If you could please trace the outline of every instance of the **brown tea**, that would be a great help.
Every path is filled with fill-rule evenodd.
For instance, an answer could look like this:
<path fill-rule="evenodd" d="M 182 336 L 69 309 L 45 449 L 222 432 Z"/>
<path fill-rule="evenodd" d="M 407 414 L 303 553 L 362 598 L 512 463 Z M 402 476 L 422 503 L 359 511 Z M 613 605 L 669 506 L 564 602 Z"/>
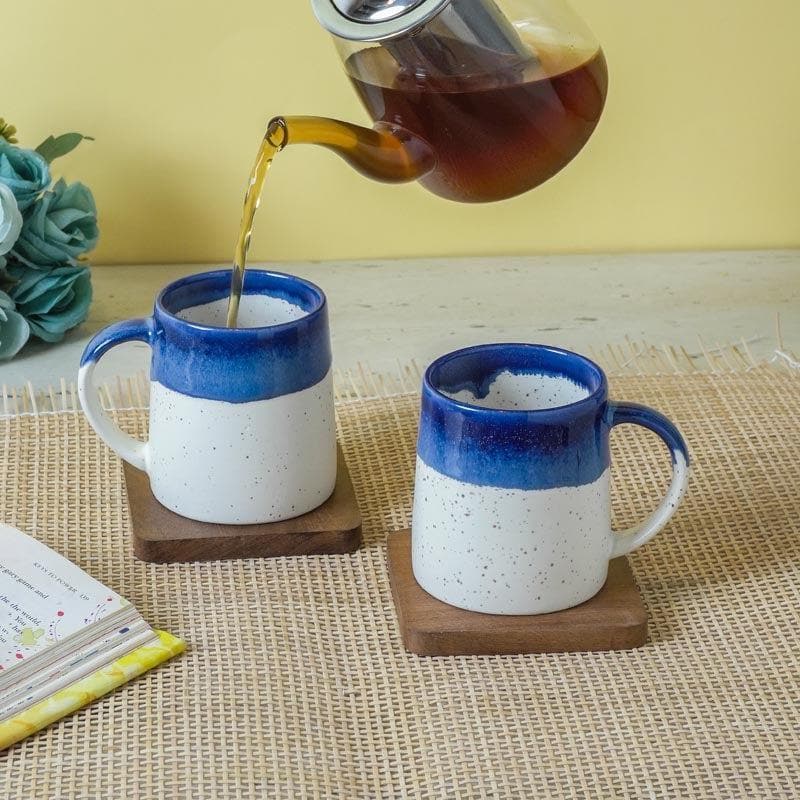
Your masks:
<path fill-rule="evenodd" d="M 478 59 L 472 53 L 468 62 L 485 64 L 482 74 L 466 75 L 419 74 L 416 70 L 402 68 L 387 47 L 372 47 L 350 56 L 346 69 L 364 105 L 379 125 L 398 126 L 414 134 L 427 144 L 436 159 L 436 167 L 419 180 L 427 189 L 443 197 L 464 202 L 483 202 L 509 198 L 539 185 L 562 169 L 579 151 L 591 135 L 601 115 L 607 91 L 606 63 L 601 49 L 589 54 L 565 46 L 535 45 L 536 58 L 503 63 L 503 56 L 483 50 Z M 455 63 L 465 63 L 463 43 L 453 42 L 450 49 Z"/>
<path fill-rule="evenodd" d="M 465 202 L 488 202 L 512 197 L 537 186 L 561 170 L 583 147 L 597 124 L 605 101 L 607 81 L 605 58 L 600 50 L 590 53 L 566 46 L 536 45 L 525 58 L 513 58 L 460 43 L 436 39 L 437 58 L 446 52 L 449 62 L 439 61 L 444 70 L 404 68 L 400 50 L 375 45 L 348 58 L 347 70 L 358 93 L 375 122 L 374 129 L 318 117 L 280 117 L 270 121 L 250 177 L 235 251 L 227 323 L 232 328 L 236 323 L 252 229 L 267 173 L 274 156 L 288 144 L 315 144 L 332 149 L 362 173 L 374 179 L 390 182 L 416 181 L 444 198 Z M 480 74 L 465 72 L 465 65 L 480 65 Z"/>
<path fill-rule="evenodd" d="M 273 159 L 284 145 L 286 131 L 281 120 L 273 120 L 269 125 L 263 139 L 250 175 L 243 205 L 242 217 L 235 247 L 230 295 L 227 312 L 227 328 L 236 327 L 246 265 L 246 261 L 253 229 L 255 214 L 259 206 L 266 176 Z"/>
<path fill-rule="evenodd" d="M 434 166 L 429 150 L 416 139 L 395 136 L 391 132 L 364 128 L 341 121 L 316 117 L 291 116 L 274 118 L 269 124 L 258 151 L 249 179 L 243 205 L 242 217 L 235 247 L 231 285 L 226 324 L 228 328 L 236 327 L 247 259 L 255 218 L 269 169 L 275 156 L 289 143 L 314 144 L 332 148 L 352 166 L 364 174 L 375 179 L 393 182 L 403 182 L 414 180 Z"/>

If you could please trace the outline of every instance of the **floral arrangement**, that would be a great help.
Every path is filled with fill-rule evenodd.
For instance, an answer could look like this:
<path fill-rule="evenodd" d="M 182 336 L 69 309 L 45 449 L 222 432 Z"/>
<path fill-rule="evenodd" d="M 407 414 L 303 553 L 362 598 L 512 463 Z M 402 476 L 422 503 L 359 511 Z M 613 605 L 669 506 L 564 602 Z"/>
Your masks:
<path fill-rule="evenodd" d="M 67 184 L 62 178 L 52 183 L 50 167 L 54 160 L 72 151 L 82 140 L 91 138 L 75 132 L 48 138 L 34 150 L 18 147 L 15 128 L 0 118 L 0 360 L 13 358 L 32 336 L 49 343 L 60 341 L 66 332 L 86 319 L 92 295 L 90 272 L 84 256 L 95 247 L 98 239 L 97 212 L 92 192 L 82 183 Z"/>

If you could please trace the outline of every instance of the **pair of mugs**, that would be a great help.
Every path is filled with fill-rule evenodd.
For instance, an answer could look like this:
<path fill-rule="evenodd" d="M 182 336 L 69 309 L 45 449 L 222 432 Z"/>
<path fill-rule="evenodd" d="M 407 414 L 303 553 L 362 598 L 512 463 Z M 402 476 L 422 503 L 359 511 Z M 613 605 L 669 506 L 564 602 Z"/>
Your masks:
<path fill-rule="evenodd" d="M 678 506 L 688 482 L 688 452 L 680 433 L 662 414 L 641 405 L 608 401 L 606 376 L 597 365 L 576 353 L 533 344 L 493 344 L 470 347 L 441 357 L 428 368 L 423 381 L 412 529 L 413 574 L 427 592 L 453 606 L 494 614 L 547 613 L 580 604 L 603 588 L 610 559 L 636 549 L 663 528 Z M 231 271 L 222 270 L 183 278 L 167 286 L 157 297 L 153 316 L 116 323 L 94 336 L 80 362 L 79 391 L 85 413 L 100 437 L 125 460 L 148 474 L 154 495 L 166 508 L 191 519 L 224 524 L 264 523 L 298 516 L 320 506 L 332 493 L 336 478 L 336 442 L 329 329 L 325 296 L 317 286 L 293 276 L 251 269 L 246 274 L 238 328 L 224 328 Z M 609 435 L 615 424 L 637 423 L 660 435 L 672 454 L 673 478 L 664 501 L 640 527 L 616 535 L 610 526 Z M 91 380 L 96 363 L 112 346 L 129 341 L 144 341 L 152 347 L 150 437 L 145 444 L 123 433 L 105 414 Z"/>

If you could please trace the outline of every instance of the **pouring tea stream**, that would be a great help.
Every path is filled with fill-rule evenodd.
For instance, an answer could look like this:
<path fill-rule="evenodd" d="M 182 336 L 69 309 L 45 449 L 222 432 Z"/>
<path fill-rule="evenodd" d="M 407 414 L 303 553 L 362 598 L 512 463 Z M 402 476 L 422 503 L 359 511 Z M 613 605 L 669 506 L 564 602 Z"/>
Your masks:
<path fill-rule="evenodd" d="M 247 190 L 235 254 L 227 324 L 235 327 L 255 212 L 272 158 L 289 144 L 315 144 L 331 150 L 366 177 L 389 183 L 417 182 L 436 195 L 460 202 L 490 202 L 511 198 L 543 183 L 569 163 L 588 141 L 601 116 L 607 92 L 606 60 L 595 37 L 564 0 L 311 0 L 317 19 L 332 35 L 348 77 L 373 122 L 373 128 L 339 120 L 309 116 L 279 116 L 272 119 L 258 153 Z"/>

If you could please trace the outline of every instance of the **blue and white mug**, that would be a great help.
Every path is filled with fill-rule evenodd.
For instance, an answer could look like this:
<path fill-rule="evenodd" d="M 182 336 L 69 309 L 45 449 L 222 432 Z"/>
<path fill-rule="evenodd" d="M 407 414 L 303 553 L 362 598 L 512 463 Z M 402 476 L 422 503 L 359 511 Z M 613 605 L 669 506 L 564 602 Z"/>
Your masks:
<path fill-rule="evenodd" d="M 229 269 L 193 275 L 171 283 L 157 296 L 153 316 L 116 323 L 99 332 L 89 343 L 80 362 L 79 392 L 83 408 L 94 429 L 119 456 L 148 474 L 153 493 L 162 505 L 183 516 L 200 521 L 227 524 L 265 523 L 295 517 L 318 507 L 332 494 L 336 478 L 336 444 L 331 365 L 332 360 L 326 300 L 322 290 L 307 281 L 284 274 L 250 269 L 246 271 L 238 328 L 225 328 L 231 273 Z M 104 412 L 91 378 L 98 360 L 113 346 L 128 341 L 144 341 L 152 347 L 149 441 L 141 442 L 120 431 Z"/>
<path fill-rule="evenodd" d="M 594 596 L 606 582 L 609 560 L 638 548 L 664 527 L 683 498 L 689 475 L 689 456 L 685 442 L 676 427 L 658 411 L 637 404 L 608 401 L 607 377 L 594 362 L 569 351 L 534 344 L 492 344 L 467 348 L 438 358 L 427 370 L 423 383 L 412 528 L 412 568 L 419 585 L 433 596 L 453 606 L 493 614 L 541 614 L 575 606 Z M 616 424 L 639 424 L 661 436 L 672 454 L 673 478 L 664 501 L 642 525 L 619 534 L 611 530 L 609 479 L 609 433 Z"/>

